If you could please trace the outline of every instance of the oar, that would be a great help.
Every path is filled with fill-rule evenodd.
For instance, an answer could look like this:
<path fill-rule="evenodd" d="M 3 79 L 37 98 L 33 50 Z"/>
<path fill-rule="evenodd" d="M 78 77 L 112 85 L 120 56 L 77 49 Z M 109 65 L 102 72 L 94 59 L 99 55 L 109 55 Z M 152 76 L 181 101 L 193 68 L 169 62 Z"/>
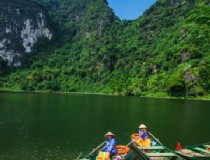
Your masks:
<path fill-rule="evenodd" d="M 135 142 L 138 138 L 137 138 L 133 140 L 126 145 L 127 146 L 131 145 L 130 144 Z"/>
<path fill-rule="evenodd" d="M 160 139 L 158 139 L 150 132 L 148 132 L 152 137 L 153 138 L 162 145 L 164 145 L 158 140 Z"/>
<path fill-rule="evenodd" d="M 132 141 L 130 142 L 125 146 L 128 146 L 132 143 L 134 142 Z"/>
<path fill-rule="evenodd" d="M 92 152 L 89 153 L 87 157 L 88 157 L 102 146 L 105 142 L 106 141 L 103 142 L 98 146 L 94 149 L 93 148 Z M 82 153 L 80 153 L 80 154 L 76 160 L 80 160 L 79 159 L 82 155 Z"/>
<path fill-rule="evenodd" d="M 98 146 L 94 149 L 93 149 L 91 153 L 88 154 L 90 155 L 100 148 L 101 146 L 105 144 L 105 141 L 103 142 Z"/>
<path fill-rule="evenodd" d="M 163 146 L 164 146 L 160 141 L 160 140 L 156 138 L 153 134 L 150 133 L 152 132 L 148 132 L 152 137 L 153 138 Z M 177 157 L 181 160 L 183 159 L 178 155 L 176 154 Z M 175 152 L 173 151 L 172 150 L 168 148 L 168 150 L 172 152 L 173 153 Z"/>
<path fill-rule="evenodd" d="M 82 156 L 82 152 L 80 152 L 80 153 L 76 160 L 80 160 L 78 159 Z"/>

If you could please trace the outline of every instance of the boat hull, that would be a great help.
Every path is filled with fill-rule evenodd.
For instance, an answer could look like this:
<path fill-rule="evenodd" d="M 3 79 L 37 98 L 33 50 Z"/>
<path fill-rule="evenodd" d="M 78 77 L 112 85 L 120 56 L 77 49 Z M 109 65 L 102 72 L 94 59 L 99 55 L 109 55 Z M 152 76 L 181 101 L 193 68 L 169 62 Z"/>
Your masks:
<path fill-rule="evenodd" d="M 184 159 L 177 154 L 166 147 L 164 146 L 160 143 L 150 136 L 148 138 L 152 139 L 150 140 L 154 142 L 155 142 L 156 145 L 154 146 L 143 147 L 139 146 L 135 143 L 133 143 L 133 146 L 135 149 L 140 155 L 143 159 L 148 160 L 182 160 Z M 132 140 L 134 140 L 133 138 Z"/>
<path fill-rule="evenodd" d="M 85 157 L 82 157 L 78 160 L 96 160 L 96 158 L 98 154 L 98 152 L 97 152 L 95 153 L 94 153 Z M 118 159 L 120 160 L 131 160 L 133 153 L 132 149 L 131 151 L 126 154 L 121 156 L 122 157 Z M 114 156 L 110 159 L 113 160 L 115 159 L 115 156 Z"/>
<path fill-rule="evenodd" d="M 180 150 L 176 151 L 175 152 L 181 156 L 188 160 L 205 160 L 210 159 L 210 143 L 204 143 L 204 144 L 189 146 L 187 146 Z"/>

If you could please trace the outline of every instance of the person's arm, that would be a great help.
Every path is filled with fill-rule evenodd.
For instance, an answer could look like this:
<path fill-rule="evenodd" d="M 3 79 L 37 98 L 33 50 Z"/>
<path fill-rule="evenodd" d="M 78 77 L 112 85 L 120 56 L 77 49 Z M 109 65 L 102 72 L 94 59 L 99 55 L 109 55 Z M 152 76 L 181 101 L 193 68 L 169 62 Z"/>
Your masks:
<path fill-rule="evenodd" d="M 146 131 L 146 138 L 148 138 L 148 131 Z"/>
<path fill-rule="evenodd" d="M 106 142 L 106 144 L 102 149 L 102 151 L 105 151 L 107 148 L 108 142 Z"/>
<path fill-rule="evenodd" d="M 143 133 L 139 128 L 139 136 L 140 138 Z"/>

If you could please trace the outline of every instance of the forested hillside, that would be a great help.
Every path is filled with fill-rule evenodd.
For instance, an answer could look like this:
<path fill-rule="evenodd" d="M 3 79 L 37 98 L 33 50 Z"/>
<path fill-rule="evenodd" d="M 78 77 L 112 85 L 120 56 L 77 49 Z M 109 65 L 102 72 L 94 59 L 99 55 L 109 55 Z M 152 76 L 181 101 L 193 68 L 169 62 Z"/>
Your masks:
<path fill-rule="evenodd" d="M 200 97 L 209 96 L 210 92 L 210 0 L 159 0 L 152 6 L 138 19 L 133 21 L 119 20 L 108 6 L 107 0 L 34 0 L 37 5 L 42 6 L 49 14 L 49 21 L 55 33 L 53 40 L 49 41 L 45 39 L 38 41 L 34 47 L 34 52 L 25 57 L 21 67 L 8 67 L 4 61 L 0 60 L 0 87 L 6 89 L 12 89 L 32 91 L 36 90 L 49 91 L 103 93 L 114 94 L 143 96 L 152 95 L 156 96 L 193 97 Z"/>

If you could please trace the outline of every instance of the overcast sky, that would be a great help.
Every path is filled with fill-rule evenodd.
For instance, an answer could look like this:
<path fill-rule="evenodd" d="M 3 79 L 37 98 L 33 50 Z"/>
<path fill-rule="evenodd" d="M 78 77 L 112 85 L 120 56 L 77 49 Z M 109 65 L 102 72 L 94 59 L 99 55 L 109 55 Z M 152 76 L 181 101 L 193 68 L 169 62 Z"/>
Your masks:
<path fill-rule="evenodd" d="M 120 19 L 124 19 L 131 20 L 138 18 L 139 16 L 143 14 L 143 12 L 151 6 L 157 0 L 108 0 L 109 6 L 113 9 L 115 13 Z"/>

